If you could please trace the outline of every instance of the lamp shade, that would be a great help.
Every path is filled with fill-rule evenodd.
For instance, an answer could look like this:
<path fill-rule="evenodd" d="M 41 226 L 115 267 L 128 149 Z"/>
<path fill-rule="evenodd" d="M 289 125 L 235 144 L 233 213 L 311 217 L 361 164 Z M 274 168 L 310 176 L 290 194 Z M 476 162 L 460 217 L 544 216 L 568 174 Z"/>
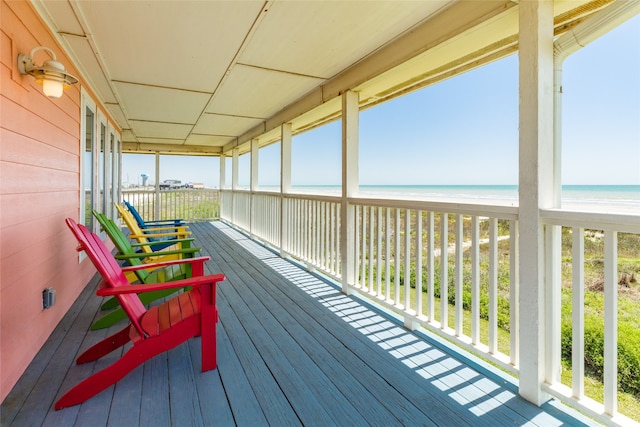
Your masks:
<path fill-rule="evenodd" d="M 48 97 L 52 97 L 57 98 L 61 97 L 63 93 L 63 84 L 62 82 L 49 79 L 43 79 L 42 83 L 43 85 L 43 90 L 44 94 Z"/>
<path fill-rule="evenodd" d="M 63 64 L 57 61 L 55 55 L 51 49 L 40 46 L 33 49 L 29 56 L 21 54 L 18 57 L 18 67 L 21 74 L 31 74 L 36 80 L 36 82 L 42 85 L 44 94 L 48 97 L 53 97 L 57 98 L 61 97 L 64 89 L 70 85 L 78 82 L 77 78 L 67 73 Z M 33 56 L 37 50 L 45 50 L 54 58 L 44 62 L 42 66 L 37 66 L 33 60 Z"/>

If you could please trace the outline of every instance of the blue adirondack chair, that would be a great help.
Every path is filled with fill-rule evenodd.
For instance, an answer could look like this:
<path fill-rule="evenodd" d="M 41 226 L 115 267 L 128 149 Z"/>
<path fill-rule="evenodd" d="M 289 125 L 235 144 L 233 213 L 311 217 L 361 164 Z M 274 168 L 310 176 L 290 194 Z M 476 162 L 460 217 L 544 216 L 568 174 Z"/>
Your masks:
<path fill-rule="evenodd" d="M 136 221 L 141 229 L 146 229 L 152 227 L 182 226 L 185 226 L 185 222 L 181 219 L 157 220 L 151 220 L 145 221 L 139 213 L 135 207 L 125 200 L 124 204 Z"/>

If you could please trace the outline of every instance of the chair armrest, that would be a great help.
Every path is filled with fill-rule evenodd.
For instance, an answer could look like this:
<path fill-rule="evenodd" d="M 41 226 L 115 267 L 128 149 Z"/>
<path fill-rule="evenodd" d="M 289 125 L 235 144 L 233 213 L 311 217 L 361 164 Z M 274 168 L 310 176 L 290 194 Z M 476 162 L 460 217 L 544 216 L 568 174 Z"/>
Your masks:
<path fill-rule="evenodd" d="M 201 248 L 184 248 L 184 249 L 164 251 L 158 251 L 149 253 L 143 252 L 132 254 L 119 254 L 114 257 L 117 259 L 127 259 L 138 258 L 157 257 L 161 257 L 166 255 L 189 254 L 193 254 L 201 251 Z"/>
<path fill-rule="evenodd" d="M 131 243 L 132 248 L 133 247 L 154 246 L 158 245 L 158 242 L 143 242 L 141 243 Z M 173 239 L 170 241 L 174 244 L 191 242 L 195 241 L 195 238 L 187 238 L 183 239 Z"/>
<path fill-rule="evenodd" d="M 154 233 L 159 231 L 162 232 L 166 232 L 164 231 L 169 230 L 172 232 L 186 232 L 188 227 L 189 226 L 183 225 L 185 226 L 168 226 L 160 225 L 158 226 L 153 226 L 152 228 L 148 229 L 142 228 L 141 231 L 146 232 L 150 232 Z M 175 230 L 177 229 L 184 229 L 182 230 Z"/>
<path fill-rule="evenodd" d="M 156 268 L 173 265 L 191 263 L 189 264 L 194 264 L 198 263 L 202 264 L 206 261 L 210 260 L 210 257 L 206 256 L 191 258 L 187 258 L 176 260 L 171 260 L 139 265 L 122 267 L 122 271 L 124 272 L 140 270 L 151 268 Z"/>
<path fill-rule="evenodd" d="M 129 237 L 132 238 L 151 238 L 162 237 L 181 236 L 185 236 L 193 234 L 189 231 L 186 232 L 181 232 L 163 233 L 159 233 L 149 234 L 145 233 L 141 234 L 130 234 Z"/>
<path fill-rule="evenodd" d="M 183 288 L 188 286 L 193 287 L 197 287 L 209 284 L 214 284 L 219 282 L 225 280 L 224 274 L 215 274 L 213 275 L 202 276 L 179 280 L 171 282 L 122 286 L 114 288 L 102 288 L 97 290 L 96 294 L 99 296 L 112 296 L 136 293 L 136 294 L 161 290 L 170 289 L 176 289 Z"/>
<path fill-rule="evenodd" d="M 144 221 L 146 225 L 151 225 L 155 226 L 156 223 L 160 226 L 165 225 L 170 226 L 168 225 L 181 226 L 186 226 L 186 221 L 185 223 L 183 219 L 177 219 L 173 220 L 170 219 L 166 220 L 156 220 Z"/>

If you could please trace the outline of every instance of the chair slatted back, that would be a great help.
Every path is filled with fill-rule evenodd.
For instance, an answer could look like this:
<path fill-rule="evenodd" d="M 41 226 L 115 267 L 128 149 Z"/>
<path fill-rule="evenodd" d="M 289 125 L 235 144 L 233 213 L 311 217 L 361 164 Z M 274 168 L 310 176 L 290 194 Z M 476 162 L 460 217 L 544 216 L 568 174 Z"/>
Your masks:
<path fill-rule="evenodd" d="M 84 250 L 102 277 L 106 286 L 114 288 L 126 286 L 130 286 L 122 270 L 115 259 L 99 237 L 90 231 L 83 224 L 78 224 L 70 218 L 66 218 L 66 223 L 75 236 L 79 243 L 78 251 Z M 141 317 L 147 311 L 137 295 L 133 293 L 132 294 L 118 295 L 117 298 L 120 304 L 129 317 L 131 322 L 141 335 L 144 336 L 144 332 L 140 324 Z"/>
<path fill-rule="evenodd" d="M 125 199 L 123 202 L 126 207 L 138 224 L 140 228 L 148 228 L 146 221 L 142 217 L 136 208 L 127 201 Z M 176 226 L 184 225 L 182 219 L 175 219 L 171 220 L 160 220 L 169 226 L 171 222 Z"/>
<path fill-rule="evenodd" d="M 145 234 L 143 232 L 140 228 L 129 212 L 124 209 L 124 207 L 116 203 L 114 204 L 120 215 L 125 222 L 129 230 L 132 234 L 141 236 Z M 153 239 L 149 239 L 141 237 L 137 240 L 141 243 L 153 242 Z M 143 246 L 142 250 L 150 254 L 153 251 L 147 246 Z"/>
<path fill-rule="evenodd" d="M 93 214 L 120 252 L 125 255 L 132 255 L 136 253 L 135 249 L 131 245 L 128 239 L 122 232 L 116 224 L 102 213 L 93 210 Z M 137 270 L 135 273 L 139 280 L 144 283 L 149 274 L 146 270 Z M 126 261 L 133 266 L 138 265 L 142 265 L 143 263 L 140 258 L 130 258 Z"/>
<path fill-rule="evenodd" d="M 125 200 L 124 203 L 128 210 L 134 218 L 140 227 L 144 227 L 145 226 L 145 222 L 139 213 L 130 203 Z"/>

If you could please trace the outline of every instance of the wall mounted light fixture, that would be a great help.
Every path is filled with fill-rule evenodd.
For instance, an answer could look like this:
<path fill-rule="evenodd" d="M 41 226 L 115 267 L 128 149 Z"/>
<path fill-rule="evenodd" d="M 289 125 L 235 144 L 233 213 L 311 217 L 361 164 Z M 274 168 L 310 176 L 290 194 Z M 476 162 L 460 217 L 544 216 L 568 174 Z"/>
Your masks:
<path fill-rule="evenodd" d="M 58 98 L 62 96 L 63 90 L 73 84 L 77 83 L 78 79 L 65 71 L 65 67 L 61 63 L 56 60 L 56 55 L 50 48 L 39 46 L 32 49 L 29 55 L 21 54 L 18 55 L 18 68 L 21 75 L 30 74 L 35 78 L 36 82 L 43 85 L 43 91 L 46 96 Z M 34 55 L 39 50 L 45 50 L 51 55 L 52 59 L 46 61 L 40 66 L 36 65 L 33 59 Z"/>

